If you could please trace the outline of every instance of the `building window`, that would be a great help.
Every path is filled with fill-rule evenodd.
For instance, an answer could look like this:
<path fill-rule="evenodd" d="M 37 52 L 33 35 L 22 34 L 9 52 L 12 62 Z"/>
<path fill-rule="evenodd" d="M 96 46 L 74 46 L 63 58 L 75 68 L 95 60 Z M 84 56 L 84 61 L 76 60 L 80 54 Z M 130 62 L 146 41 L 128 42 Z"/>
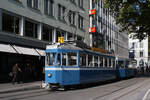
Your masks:
<path fill-rule="evenodd" d="M 19 20 L 21 20 L 17 17 L 4 13 L 2 15 L 2 29 L 3 31 L 12 33 L 19 34 Z"/>
<path fill-rule="evenodd" d="M 140 57 L 143 57 L 143 51 L 140 51 Z"/>
<path fill-rule="evenodd" d="M 35 38 L 37 38 L 37 24 L 34 23 L 26 20 L 25 23 L 25 36 Z"/>
<path fill-rule="evenodd" d="M 132 44 L 132 48 L 135 48 L 136 47 L 136 43 L 134 41 Z"/>
<path fill-rule="evenodd" d="M 143 42 L 140 42 L 140 48 L 143 48 Z"/>
<path fill-rule="evenodd" d="M 83 8 L 83 0 L 78 0 L 78 3 L 79 7 Z"/>
<path fill-rule="evenodd" d="M 81 41 L 85 39 L 81 36 L 78 35 L 76 36 L 77 40 Z"/>
<path fill-rule="evenodd" d="M 27 0 L 27 5 L 32 8 L 38 9 L 38 0 Z"/>
<path fill-rule="evenodd" d="M 68 33 L 68 40 L 74 40 L 74 35 L 70 33 Z"/>
<path fill-rule="evenodd" d="M 70 24 L 75 26 L 75 12 L 69 11 L 69 14 L 68 19 Z"/>
<path fill-rule="evenodd" d="M 64 16 L 66 8 L 63 6 L 62 7 L 59 3 L 58 8 L 58 19 L 64 21 L 65 21 L 65 14 Z"/>
<path fill-rule="evenodd" d="M 44 0 L 44 10 L 45 14 L 52 16 L 54 16 L 54 7 L 53 0 Z"/>
<path fill-rule="evenodd" d="M 50 26 L 44 25 L 43 24 L 43 28 L 42 37 L 44 41 L 48 41 L 52 42 L 52 36 L 53 30 Z"/>
<path fill-rule="evenodd" d="M 73 2 L 71 3 L 76 4 L 75 0 L 70 0 L 70 2 Z"/>
<path fill-rule="evenodd" d="M 83 29 L 84 28 L 83 21 L 83 16 L 82 18 L 79 14 L 78 23 L 78 28 Z"/>
<path fill-rule="evenodd" d="M 92 9 L 94 9 L 96 4 L 95 2 L 92 2 Z M 79 0 L 79 1 L 80 1 L 81 0 Z"/>
<path fill-rule="evenodd" d="M 15 0 L 13 1 L 21 2 L 21 0 Z"/>

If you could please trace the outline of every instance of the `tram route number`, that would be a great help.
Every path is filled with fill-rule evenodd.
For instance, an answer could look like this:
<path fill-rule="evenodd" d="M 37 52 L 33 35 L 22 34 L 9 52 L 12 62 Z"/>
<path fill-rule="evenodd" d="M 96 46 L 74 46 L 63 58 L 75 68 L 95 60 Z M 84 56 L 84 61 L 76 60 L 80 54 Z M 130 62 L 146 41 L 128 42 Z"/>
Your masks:
<path fill-rule="evenodd" d="M 64 37 L 58 37 L 58 42 L 60 43 L 64 43 Z"/>

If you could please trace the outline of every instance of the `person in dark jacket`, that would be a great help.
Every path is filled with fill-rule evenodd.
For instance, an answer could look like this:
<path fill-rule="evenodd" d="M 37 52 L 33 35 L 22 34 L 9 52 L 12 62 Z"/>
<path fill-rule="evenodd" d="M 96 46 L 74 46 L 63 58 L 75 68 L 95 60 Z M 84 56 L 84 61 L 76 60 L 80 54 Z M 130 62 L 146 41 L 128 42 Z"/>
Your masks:
<path fill-rule="evenodd" d="M 12 83 L 13 85 L 16 81 L 20 81 L 18 79 L 18 73 L 21 72 L 22 72 L 18 65 L 18 63 L 17 63 L 13 66 L 12 70 L 13 76 Z"/>

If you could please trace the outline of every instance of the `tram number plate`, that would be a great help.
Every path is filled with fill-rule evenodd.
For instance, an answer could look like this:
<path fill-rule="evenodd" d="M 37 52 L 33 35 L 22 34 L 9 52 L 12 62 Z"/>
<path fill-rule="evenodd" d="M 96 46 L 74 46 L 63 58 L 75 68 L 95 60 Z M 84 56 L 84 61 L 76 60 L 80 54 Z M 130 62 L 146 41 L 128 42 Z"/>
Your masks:
<path fill-rule="evenodd" d="M 58 37 L 58 42 L 60 43 L 64 43 L 64 37 Z"/>

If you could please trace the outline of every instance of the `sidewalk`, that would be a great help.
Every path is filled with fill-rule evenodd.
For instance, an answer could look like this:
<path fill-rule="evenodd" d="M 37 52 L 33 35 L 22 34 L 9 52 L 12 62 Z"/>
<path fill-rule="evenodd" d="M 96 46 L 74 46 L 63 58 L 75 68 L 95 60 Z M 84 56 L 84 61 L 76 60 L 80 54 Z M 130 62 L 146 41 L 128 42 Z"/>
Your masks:
<path fill-rule="evenodd" d="M 33 82 L 23 83 L 13 85 L 12 83 L 0 83 L 0 94 L 5 93 L 16 92 L 30 90 L 41 89 L 41 87 L 42 81 L 37 81 Z"/>

